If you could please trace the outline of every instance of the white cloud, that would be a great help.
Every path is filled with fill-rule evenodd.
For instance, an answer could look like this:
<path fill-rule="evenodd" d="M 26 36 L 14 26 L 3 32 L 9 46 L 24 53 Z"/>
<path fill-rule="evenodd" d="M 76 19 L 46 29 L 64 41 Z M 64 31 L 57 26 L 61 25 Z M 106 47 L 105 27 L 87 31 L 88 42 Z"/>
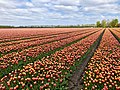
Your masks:
<path fill-rule="evenodd" d="M 69 11 L 78 11 L 80 9 L 76 6 L 70 6 L 58 5 L 54 5 L 54 9 L 56 10 Z"/>
<path fill-rule="evenodd" d="M 119 8 L 120 6 L 117 4 L 104 4 L 102 5 L 103 4 L 96 6 L 91 6 L 87 7 L 87 6 L 83 9 L 88 12 L 89 12 L 89 11 L 100 14 L 101 12 L 101 14 L 105 13 L 106 15 L 106 13 L 111 14 L 120 14 Z"/>
<path fill-rule="evenodd" d="M 32 3 L 45 3 L 52 2 L 52 0 L 32 0 Z"/>
<path fill-rule="evenodd" d="M 26 6 L 31 7 L 35 6 L 30 2 L 26 2 Z"/>
<path fill-rule="evenodd" d="M 91 2 L 95 2 L 100 4 L 113 3 L 119 0 L 90 0 Z"/>
<path fill-rule="evenodd" d="M 95 5 L 106 4 L 115 3 L 119 0 L 86 0 L 84 1 L 83 2 L 83 3 L 89 6 L 89 5 L 92 6 L 90 5 L 94 5 L 97 6 Z"/>
<path fill-rule="evenodd" d="M 93 23 L 97 20 L 100 20 L 105 18 L 110 19 L 110 18 L 112 19 L 119 16 L 120 14 L 120 4 L 116 3 L 120 1 L 116 0 L 30 0 L 32 1 L 26 0 L 0 0 L 0 13 L 1 11 L 0 20 L 0 24 L 13 24 L 15 25 L 24 24 L 22 25 L 27 24 L 25 25 L 32 24 L 68 24 L 89 23 Z"/>
<path fill-rule="evenodd" d="M 80 1 L 82 0 L 55 0 L 57 1 L 52 3 L 57 4 L 67 6 L 79 6 L 80 5 Z"/>
<path fill-rule="evenodd" d="M 0 8 L 15 8 L 16 7 L 16 3 L 15 5 L 14 0 L 0 0 Z"/>

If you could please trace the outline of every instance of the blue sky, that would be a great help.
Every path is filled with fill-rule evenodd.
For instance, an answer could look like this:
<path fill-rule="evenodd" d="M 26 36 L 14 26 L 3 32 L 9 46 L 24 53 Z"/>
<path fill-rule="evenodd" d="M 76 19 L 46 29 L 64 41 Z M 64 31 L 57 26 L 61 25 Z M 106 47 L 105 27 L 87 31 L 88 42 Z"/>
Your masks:
<path fill-rule="evenodd" d="M 108 19 L 110 20 L 116 18 L 118 18 L 120 21 L 120 1 L 118 0 L 0 0 L 0 25 L 70 25 L 95 23 L 96 21 L 104 19 Z"/>

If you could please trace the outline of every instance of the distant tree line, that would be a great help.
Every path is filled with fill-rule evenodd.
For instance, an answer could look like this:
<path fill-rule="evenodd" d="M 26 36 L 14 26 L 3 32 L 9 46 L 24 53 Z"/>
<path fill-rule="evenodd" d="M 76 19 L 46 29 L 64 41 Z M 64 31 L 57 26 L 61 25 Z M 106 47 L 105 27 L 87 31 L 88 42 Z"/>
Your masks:
<path fill-rule="evenodd" d="M 40 25 L 36 26 L 19 26 L 19 28 L 82 28 L 91 27 L 95 27 L 95 24 L 84 24 L 86 25 L 83 24 L 81 25 L 44 25 L 38 26 Z"/>
<path fill-rule="evenodd" d="M 108 20 L 97 21 L 96 24 L 89 24 L 75 25 L 38 25 L 24 26 L 8 26 L 0 25 L 0 28 L 88 28 L 93 27 L 91 28 L 98 27 L 103 27 L 104 28 L 109 27 L 113 28 L 111 27 L 120 27 L 120 23 L 119 23 L 118 19 L 114 19 L 110 21 Z"/>
<path fill-rule="evenodd" d="M 118 19 L 114 19 L 110 21 L 108 20 L 102 20 L 101 22 L 99 21 L 96 22 L 96 26 L 99 27 L 103 27 L 104 28 L 109 27 L 113 28 L 114 27 L 120 27 L 120 25 Z"/>
<path fill-rule="evenodd" d="M 95 27 L 95 24 L 83 24 L 81 25 L 39 25 L 41 26 L 37 25 L 25 26 L 0 26 L 0 28 L 84 28 L 91 27 Z"/>
<path fill-rule="evenodd" d="M 0 25 L 0 28 L 14 28 L 14 26 L 6 26 Z"/>

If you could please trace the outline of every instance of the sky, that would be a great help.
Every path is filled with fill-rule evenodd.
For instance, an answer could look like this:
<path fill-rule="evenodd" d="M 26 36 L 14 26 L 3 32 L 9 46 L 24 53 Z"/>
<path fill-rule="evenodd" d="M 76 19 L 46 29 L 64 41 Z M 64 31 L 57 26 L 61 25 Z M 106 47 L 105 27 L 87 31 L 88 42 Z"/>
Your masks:
<path fill-rule="evenodd" d="M 105 19 L 110 20 L 117 18 L 120 20 L 120 0 L 0 0 L 0 25 L 13 25 L 17 26 L 22 25 L 68 25 L 87 24 L 95 24 L 96 22 L 96 21 Z"/>

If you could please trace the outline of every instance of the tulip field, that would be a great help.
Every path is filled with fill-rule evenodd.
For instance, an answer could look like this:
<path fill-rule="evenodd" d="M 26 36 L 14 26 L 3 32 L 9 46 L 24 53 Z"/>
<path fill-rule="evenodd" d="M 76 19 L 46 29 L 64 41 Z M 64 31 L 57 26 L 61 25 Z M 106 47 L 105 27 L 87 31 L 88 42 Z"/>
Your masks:
<path fill-rule="evenodd" d="M 69 86 L 70 78 L 75 75 L 75 74 L 77 70 L 76 66 L 77 67 L 83 68 L 82 73 L 82 78 L 81 75 L 76 75 L 82 80 L 82 90 L 120 90 L 120 29 L 116 28 L 112 29 L 113 28 L 105 28 L 107 29 L 101 28 L 25 28 L 17 28 L 13 29 L 0 29 L 0 90 L 76 90 L 76 89 L 73 88 L 75 87 L 81 88 L 81 87 L 80 87 L 76 85 L 71 89 Z M 88 56 L 89 57 L 89 61 L 87 61 Z M 92 55 L 90 58 L 89 55 L 91 54 Z M 79 83 L 79 79 L 77 82 Z"/>
<path fill-rule="evenodd" d="M 88 64 L 87 68 L 86 66 L 85 75 L 82 77 L 84 78 L 84 82 L 85 90 L 93 89 L 94 90 L 120 90 L 120 44 L 110 32 L 109 30 L 106 30 L 103 36 L 100 44 L 97 50 L 96 51 Z M 117 35 L 119 36 L 117 37 L 120 37 L 120 33 L 114 30 L 111 30 Z"/>

